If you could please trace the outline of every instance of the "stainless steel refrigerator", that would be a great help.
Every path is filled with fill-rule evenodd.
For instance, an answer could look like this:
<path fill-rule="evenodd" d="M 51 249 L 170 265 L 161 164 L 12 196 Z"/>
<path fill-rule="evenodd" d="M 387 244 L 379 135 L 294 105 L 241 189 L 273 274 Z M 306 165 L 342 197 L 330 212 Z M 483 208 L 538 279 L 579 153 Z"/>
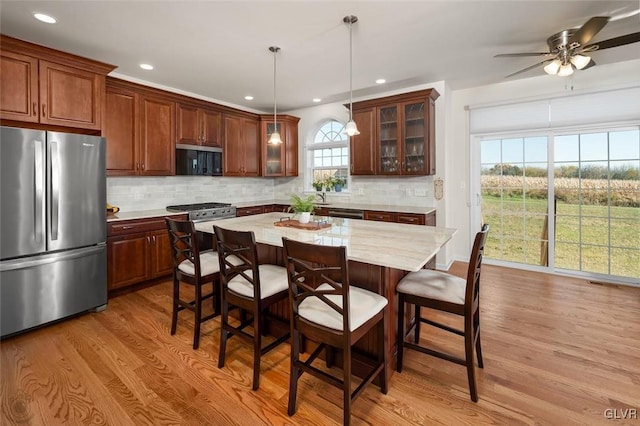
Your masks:
<path fill-rule="evenodd" d="M 102 137 L 6 127 L 1 127 L 0 139 L 0 336 L 5 337 L 40 325 L 89 310 L 105 308 L 107 302 L 106 267 L 106 146 Z"/>

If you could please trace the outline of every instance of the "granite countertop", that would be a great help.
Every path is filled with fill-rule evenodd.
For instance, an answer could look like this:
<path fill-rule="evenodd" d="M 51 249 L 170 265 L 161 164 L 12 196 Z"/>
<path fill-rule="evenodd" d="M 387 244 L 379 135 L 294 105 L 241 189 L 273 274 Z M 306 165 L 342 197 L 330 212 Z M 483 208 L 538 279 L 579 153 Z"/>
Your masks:
<path fill-rule="evenodd" d="M 211 221 L 199 222 L 195 224 L 197 231 L 212 233 L 214 224 L 223 228 L 232 230 L 253 231 L 257 242 L 274 246 L 282 246 L 282 237 L 315 244 L 337 246 L 343 245 L 347 247 L 347 255 L 350 260 L 408 271 L 418 271 L 455 235 L 456 229 L 394 223 L 337 218 L 327 218 L 332 227 L 318 230 L 308 230 L 286 227 L 277 227 L 273 224 L 281 219 L 283 213 L 265 213 L 257 215 Z"/>
<path fill-rule="evenodd" d="M 154 209 L 152 210 L 133 211 L 127 212 L 119 212 L 115 214 L 111 215 L 107 215 L 107 222 L 113 222 L 125 220 L 129 220 L 146 218 L 179 215 L 185 214 L 185 212 L 172 212 L 165 209 Z"/>
<path fill-rule="evenodd" d="M 433 207 L 417 206 L 385 205 L 381 204 L 367 204 L 344 202 L 332 202 L 320 205 L 317 207 L 379 211 L 420 214 L 428 214 L 437 210 Z M 112 222 L 124 220 L 129 220 L 145 218 L 170 216 L 183 214 L 186 212 L 172 212 L 165 209 L 152 209 L 148 210 L 144 210 L 121 212 L 111 215 L 107 215 L 107 222 Z M 289 205 L 291 201 L 282 199 L 262 201 L 250 201 L 246 202 L 232 203 L 236 208 L 251 207 L 276 204 Z"/>
<path fill-rule="evenodd" d="M 385 204 L 370 204 L 346 202 L 332 202 L 317 205 L 318 207 L 327 208 L 334 208 L 377 211 L 422 214 L 428 214 L 437 210 L 433 207 L 419 206 L 389 205 Z M 238 203 L 234 205 L 237 207 L 249 207 L 263 205 L 275 204 L 290 205 L 290 199 L 276 199 L 275 201 L 267 202 L 256 202 L 252 203 L 248 202 Z"/>

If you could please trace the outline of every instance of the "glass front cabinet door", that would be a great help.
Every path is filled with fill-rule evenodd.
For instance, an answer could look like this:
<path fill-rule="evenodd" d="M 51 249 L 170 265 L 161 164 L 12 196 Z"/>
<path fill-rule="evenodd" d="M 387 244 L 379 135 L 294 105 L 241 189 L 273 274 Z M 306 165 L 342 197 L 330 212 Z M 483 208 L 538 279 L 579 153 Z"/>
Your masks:
<path fill-rule="evenodd" d="M 375 124 L 376 134 L 370 135 L 369 140 L 376 159 L 376 175 L 435 175 L 435 100 L 440 96 L 434 88 L 419 91 L 353 103 L 354 117 L 359 117 L 360 112 L 373 108 L 375 112 Z M 365 174 L 352 169 L 352 174 Z M 358 140 L 361 145 L 366 141 Z M 364 124 L 357 122 L 359 127 Z"/>
<path fill-rule="evenodd" d="M 299 118 L 287 115 L 278 115 L 277 120 L 277 129 L 280 135 L 282 142 L 281 144 L 269 144 L 268 142 L 272 134 L 276 128 L 274 124 L 273 115 L 261 115 L 261 134 L 262 156 L 262 177 L 273 177 L 298 176 L 298 124 Z"/>
<path fill-rule="evenodd" d="M 268 142 L 277 125 L 277 130 L 283 139 L 286 135 L 282 131 L 282 123 L 278 122 L 274 127 L 274 122 L 266 122 L 266 141 L 264 142 L 265 146 L 265 154 L 264 158 L 265 164 L 265 168 L 263 171 L 263 176 L 282 176 L 285 163 L 284 160 L 284 149 L 285 141 L 280 144 L 270 144 Z"/>

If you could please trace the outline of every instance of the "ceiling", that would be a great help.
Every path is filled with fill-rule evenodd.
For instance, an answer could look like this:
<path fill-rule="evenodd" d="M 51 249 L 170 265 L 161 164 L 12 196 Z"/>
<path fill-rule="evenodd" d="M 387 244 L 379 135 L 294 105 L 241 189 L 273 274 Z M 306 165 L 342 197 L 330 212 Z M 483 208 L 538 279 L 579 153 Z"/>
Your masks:
<path fill-rule="evenodd" d="M 341 20 L 347 15 L 355 15 L 360 19 L 353 27 L 353 89 L 355 98 L 426 83 L 444 80 L 454 90 L 504 81 L 504 76 L 538 62 L 540 58 L 493 58 L 499 53 L 548 51 L 546 39 L 556 32 L 581 25 L 593 16 L 622 16 L 638 9 L 639 1 L 303 1 L 11 1 L 3 0 L 0 6 L 0 30 L 7 35 L 116 65 L 118 75 L 173 88 L 254 110 L 273 112 L 273 54 L 267 49 L 273 45 L 281 47 L 277 64 L 277 89 L 278 111 L 285 111 L 313 105 L 312 98 L 322 98 L 322 103 L 343 101 L 349 97 L 349 29 Z M 640 42 L 593 53 L 592 58 L 600 65 L 640 58 Z M 640 31 L 640 19 L 637 15 L 610 21 L 592 41 L 598 41 Z M 35 11 L 51 15 L 59 21 L 51 26 L 33 19 Z M 511 78 L 526 78 L 545 75 L 541 67 Z M 155 65 L 154 71 L 143 71 L 138 65 L 144 62 Z M 375 84 L 377 78 L 386 78 L 387 84 Z M 244 95 L 254 95 L 254 101 L 245 101 Z"/>

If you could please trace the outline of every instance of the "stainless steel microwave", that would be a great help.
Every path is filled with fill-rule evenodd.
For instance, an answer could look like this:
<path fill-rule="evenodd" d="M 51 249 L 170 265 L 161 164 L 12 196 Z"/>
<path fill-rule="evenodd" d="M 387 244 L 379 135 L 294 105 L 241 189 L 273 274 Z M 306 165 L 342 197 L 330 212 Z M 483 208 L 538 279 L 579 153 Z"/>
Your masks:
<path fill-rule="evenodd" d="M 176 175 L 190 175 L 213 176 L 222 176 L 223 172 L 222 167 L 222 148 L 180 144 L 176 144 Z"/>

